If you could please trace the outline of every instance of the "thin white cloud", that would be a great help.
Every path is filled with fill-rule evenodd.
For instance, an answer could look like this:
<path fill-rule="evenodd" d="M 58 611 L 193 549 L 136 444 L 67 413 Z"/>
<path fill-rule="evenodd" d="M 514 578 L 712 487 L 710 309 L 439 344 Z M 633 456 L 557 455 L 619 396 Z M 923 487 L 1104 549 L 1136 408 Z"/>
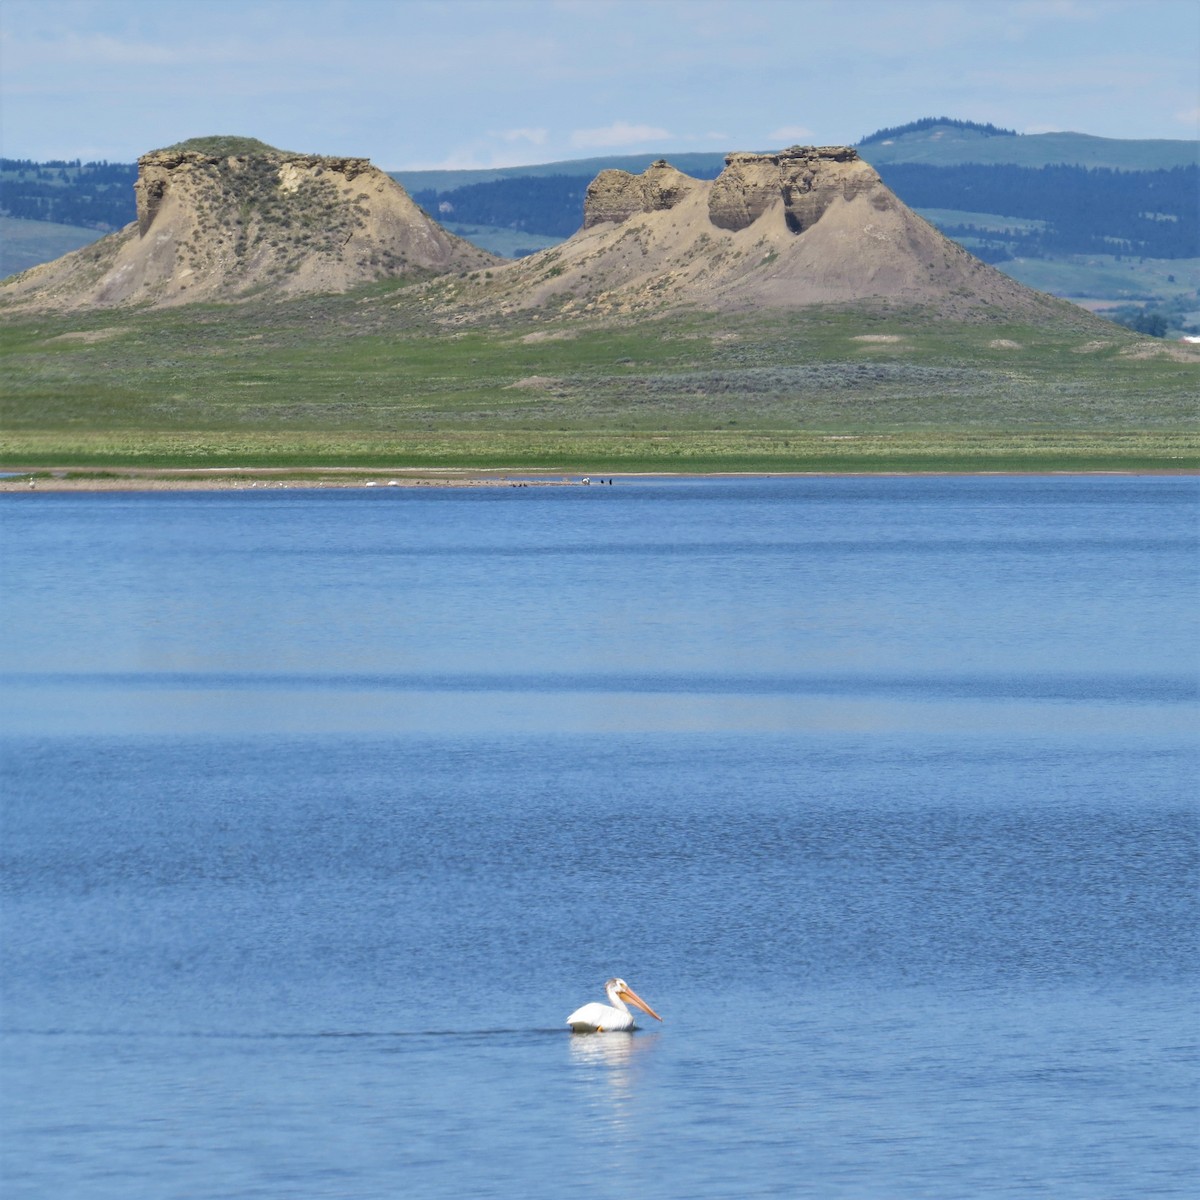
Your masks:
<path fill-rule="evenodd" d="M 718 131 L 709 131 L 704 133 L 694 134 L 679 134 L 671 135 L 672 143 L 679 147 L 686 146 L 697 146 L 716 149 L 728 149 L 735 140 L 729 133 Z"/>
<path fill-rule="evenodd" d="M 782 145 L 802 144 L 810 141 L 815 135 L 813 130 L 804 125 L 785 125 L 773 130 L 766 135 L 770 142 Z"/>
<path fill-rule="evenodd" d="M 60 69 L 65 66 L 101 69 L 107 67 L 148 67 L 169 66 L 186 60 L 179 50 L 170 46 L 98 33 L 80 33 L 65 31 L 59 35 L 50 35 L 20 46 L 22 67 L 42 68 L 51 66 Z M 16 51 L 15 39 L 5 37 L 6 58 Z"/>
<path fill-rule="evenodd" d="M 631 146 L 649 142 L 661 141 L 671 136 L 667 130 L 646 124 L 632 124 L 622 121 L 617 121 L 605 127 L 589 129 L 580 129 L 572 132 L 569 138 L 570 145 L 579 148 L 610 148 Z"/>
<path fill-rule="evenodd" d="M 480 170 L 525 166 L 546 161 L 549 151 L 530 148 L 542 144 L 521 139 L 506 139 L 501 133 L 493 133 L 486 139 L 481 139 L 450 148 L 446 154 L 420 158 L 412 157 L 394 166 L 390 157 L 387 164 L 380 162 L 387 169 L 424 170 Z"/>
<path fill-rule="evenodd" d="M 167 46 L 135 41 L 128 41 L 115 37 L 96 34 L 91 36 L 70 39 L 73 44 L 68 48 L 68 55 L 80 61 L 103 64 L 126 66 L 169 65 L 179 61 L 180 51 Z"/>
<path fill-rule="evenodd" d="M 549 135 L 548 130 L 544 128 L 516 128 L 500 131 L 498 135 L 504 142 L 528 142 L 535 145 L 541 145 L 545 144 Z"/>
<path fill-rule="evenodd" d="M 1200 105 L 1174 113 L 1174 117 L 1180 124 L 1188 126 L 1194 129 L 1200 127 Z"/>
<path fill-rule="evenodd" d="M 1094 22 L 1100 18 L 1099 6 L 1092 0 L 1083 1 L 1079 0 L 1022 0 L 1013 6 L 1015 11 L 1024 18 L 1034 21 L 1067 21 Z"/>

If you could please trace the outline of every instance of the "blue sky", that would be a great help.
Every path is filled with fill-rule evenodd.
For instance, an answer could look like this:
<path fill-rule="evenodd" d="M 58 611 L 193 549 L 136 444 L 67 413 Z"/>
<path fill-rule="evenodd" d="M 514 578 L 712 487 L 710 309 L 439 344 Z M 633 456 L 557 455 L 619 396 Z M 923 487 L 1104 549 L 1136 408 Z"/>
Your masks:
<path fill-rule="evenodd" d="M 142 152 L 195 136 L 217 133 L 251 135 L 286 150 L 367 156 L 384 169 L 509 165 L 647 151 L 766 149 L 798 142 L 851 143 L 876 129 L 930 115 L 959 117 L 1032 132 L 1069 129 L 1110 137 L 1195 138 L 1200 134 L 1200 6 L 1192 0 L 804 0 L 513 0 L 0 0 L 0 153 L 7 157 L 133 160 Z"/>

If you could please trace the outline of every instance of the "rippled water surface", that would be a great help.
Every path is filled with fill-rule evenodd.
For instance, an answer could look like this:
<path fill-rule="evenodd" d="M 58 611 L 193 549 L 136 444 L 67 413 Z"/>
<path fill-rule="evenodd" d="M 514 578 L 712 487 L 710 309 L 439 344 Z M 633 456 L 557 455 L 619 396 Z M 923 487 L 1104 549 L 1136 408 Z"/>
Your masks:
<path fill-rule="evenodd" d="M 0 1031 L 0 1188 L 6 1198 L 395 1197 L 1184 1197 L 1199 1190 L 1197 766 L 1197 481 L 1120 478 L 622 481 L 610 487 L 119 495 L 9 495 L 0 505 L 4 733 L 0 745 L 3 971 Z M 570 1036 L 563 1019 L 621 973 L 665 1018 L 634 1035 Z"/>

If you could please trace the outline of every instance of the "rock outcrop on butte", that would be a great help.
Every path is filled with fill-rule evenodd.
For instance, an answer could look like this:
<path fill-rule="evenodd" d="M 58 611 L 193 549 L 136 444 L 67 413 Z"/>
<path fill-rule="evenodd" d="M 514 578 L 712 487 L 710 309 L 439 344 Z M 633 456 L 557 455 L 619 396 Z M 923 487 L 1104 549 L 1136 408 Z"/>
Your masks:
<path fill-rule="evenodd" d="M 638 213 L 660 211 L 674 208 L 699 182 L 669 165 L 665 160 L 656 160 L 640 176 L 618 169 L 603 170 L 588 187 L 585 197 L 584 228 L 607 222 L 621 222 Z"/>
<path fill-rule="evenodd" d="M 250 139 L 198 139 L 139 158 L 136 223 L 89 246 L 12 278 L 0 290 L 0 301 L 39 307 L 68 308 L 138 304 L 161 306 L 204 300 L 236 300 L 264 294 L 280 296 L 345 290 L 362 283 L 394 275 L 467 271 L 502 261 L 445 231 L 416 205 L 400 185 L 363 158 L 323 157 L 282 152 Z"/>
<path fill-rule="evenodd" d="M 785 222 L 792 233 L 801 233 L 816 223 L 835 199 L 851 200 L 858 195 L 884 187 L 877 174 L 858 159 L 856 150 L 846 147 L 809 148 L 795 147 L 781 153 L 765 155 L 740 153 L 727 155 L 725 168 L 712 185 L 708 204 L 710 221 L 718 227 L 734 231 L 744 229 L 760 218 L 774 204 L 782 199 Z"/>
<path fill-rule="evenodd" d="M 967 317 L 1018 312 L 1028 316 L 1055 304 L 973 257 L 906 207 L 851 147 L 793 147 L 774 154 L 731 153 L 721 174 L 711 182 L 692 179 L 659 160 L 638 177 L 619 171 L 602 171 L 587 191 L 583 228 L 568 241 L 497 272 L 488 296 L 509 311 L 547 304 L 587 313 L 651 311 L 681 305 L 712 309 L 792 308 L 816 304 L 878 300 L 937 309 L 945 315 Z"/>

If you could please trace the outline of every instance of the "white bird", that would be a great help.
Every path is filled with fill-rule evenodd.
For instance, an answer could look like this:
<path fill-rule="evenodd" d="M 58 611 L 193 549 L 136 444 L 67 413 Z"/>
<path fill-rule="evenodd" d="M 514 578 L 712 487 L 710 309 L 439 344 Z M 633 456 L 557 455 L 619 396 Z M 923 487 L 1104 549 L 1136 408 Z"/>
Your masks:
<path fill-rule="evenodd" d="M 637 1027 L 625 1001 L 631 1003 L 655 1019 L 661 1021 L 661 1017 L 620 978 L 612 978 L 606 982 L 605 989 L 610 1005 L 593 1002 L 584 1005 L 567 1017 L 567 1024 L 574 1033 L 596 1033 L 631 1030 Z"/>

